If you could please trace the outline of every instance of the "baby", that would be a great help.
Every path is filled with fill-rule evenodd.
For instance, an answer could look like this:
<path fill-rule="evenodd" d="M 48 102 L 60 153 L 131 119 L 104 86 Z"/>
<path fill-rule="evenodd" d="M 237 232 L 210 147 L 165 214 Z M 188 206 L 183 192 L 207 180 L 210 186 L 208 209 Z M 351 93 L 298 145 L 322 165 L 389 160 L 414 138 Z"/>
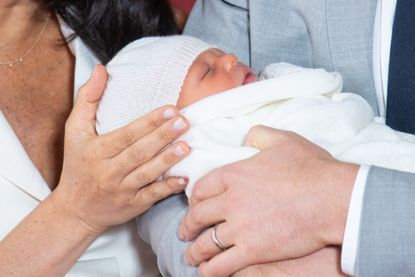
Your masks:
<path fill-rule="evenodd" d="M 104 96 L 101 102 L 97 117 L 98 121 L 97 128 L 98 133 L 105 133 L 120 127 L 158 107 L 169 104 L 176 105 L 181 109 L 186 107 L 197 101 L 212 95 L 257 81 L 257 77 L 248 66 L 240 63 L 235 55 L 227 54 L 213 46 L 195 38 L 187 36 L 171 36 L 169 37 L 151 37 L 138 40 L 130 44 L 119 52 L 116 56 L 107 66 L 107 70 L 110 76 Z"/>
<path fill-rule="evenodd" d="M 267 67 L 258 78 L 248 67 L 238 62 L 237 58 L 197 39 L 185 36 L 142 39 L 132 43 L 122 50 L 107 66 L 110 78 L 97 114 L 97 132 L 101 134 L 120 127 L 160 106 L 168 104 L 176 104 L 192 125 L 190 130 L 179 139 L 186 141 L 192 149 L 192 153 L 185 159 L 166 172 L 164 176 L 189 176 L 189 184 L 185 192 L 190 196 L 194 182 L 213 169 L 236 161 L 248 158 L 257 153 L 257 149 L 242 146 L 244 139 L 250 128 L 259 124 L 296 132 L 324 148 L 339 159 L 352 162 L 378 165 L 396 169 L 415 172 L 415 150 L 414 137 L 395 132 L 375 118 L 369 105 L 359 95 L 348 93 L 340 93 L 342 89 L 342 77 L 337 73 L 330 73 L 320 69 L 307 69 L 285 64 L 274 64 Z"/>

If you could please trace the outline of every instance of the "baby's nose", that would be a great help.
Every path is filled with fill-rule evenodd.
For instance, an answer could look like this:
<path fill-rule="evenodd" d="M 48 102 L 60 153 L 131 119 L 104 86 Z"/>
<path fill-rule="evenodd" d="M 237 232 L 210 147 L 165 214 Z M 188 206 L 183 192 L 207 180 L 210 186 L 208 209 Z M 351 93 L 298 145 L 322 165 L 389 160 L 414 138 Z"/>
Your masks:
<path fill-rule="evenodd" d="M 232 67 L 238 64 L 238 57 L 233 54 L 225 54 L 218 59 L 219 63 L 223 66 L 226 71 L 228 71 L 232 69 Z"/>

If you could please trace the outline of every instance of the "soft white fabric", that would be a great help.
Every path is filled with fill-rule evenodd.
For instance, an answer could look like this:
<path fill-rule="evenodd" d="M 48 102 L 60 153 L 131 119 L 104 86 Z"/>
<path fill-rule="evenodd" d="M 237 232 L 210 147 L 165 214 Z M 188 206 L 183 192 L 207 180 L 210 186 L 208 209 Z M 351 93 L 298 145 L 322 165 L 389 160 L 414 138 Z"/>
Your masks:
<path fill-rule="evenodd" d="M 278 74 L 272 78 L 209 97 L 184 109 L 183 113 L 191 123 L 191 129 L 179 139 L 189 142 L 192 149 L 191 155 L 166 172 L 166 176 L 189 176 L 190 182 L 186 190 L 188 196 L 190 195 L 195 181 L 217 167 L 250 157 L 259 151 L 255 149 L 241 146 L 246 135 L 251 127 L 259 124 L 275 128 L 293 131 L 326 149 L 333 155 L 341 160 L 371 165 L 376 165 L 408 171 L 415 171 L 415 165 L 411 162 L 415 153 L 415 147 L 412 136 L 405 136 L 376 121 L 372 110 L 365 100 L 356 94 L 348 93 L 341 93 L 342 79 L 338 73 L 329 73 L 321 69 L 303 69 L 283 64 L 275 64 L 268 67 Z"/>
<path fill-rule="evenodd" d="M 379 0 L 378 2 L 374 27 L 373 44 L 373 73 L 378 105 L 380 116 L 379 121 L 385 122 L 387 94 L 389 63 L 393 24 L 397 0 Z M 349 275 L 355 276 L 359 242 L 360 220 L 362 211 L 364 194 L 369 168 L 366 166 L 359 169 L 358 177 L 355 182 L 349 207 L 349 211 L 345 230 L 342 248 L 341 263 L 342 271 Z"/>
<path fill-rule="evenodd" d="M 170 36 L 166 37 L 150 37 L 140 39 L 129 44 L 118 53 L 109 63 L 106 67 L 110 77 L 103 97 L 101 100 L 97 114 L 97 120 L 96 129 L 99 134 L 106 133 L 123 126 L 129 122 L 148 113 L 154 109 L 167 104 L 175 105 L 178 99 L 186 75 L 194 60 L 204 51 L 215 47 L 196 38 L 185 36 Z"/>

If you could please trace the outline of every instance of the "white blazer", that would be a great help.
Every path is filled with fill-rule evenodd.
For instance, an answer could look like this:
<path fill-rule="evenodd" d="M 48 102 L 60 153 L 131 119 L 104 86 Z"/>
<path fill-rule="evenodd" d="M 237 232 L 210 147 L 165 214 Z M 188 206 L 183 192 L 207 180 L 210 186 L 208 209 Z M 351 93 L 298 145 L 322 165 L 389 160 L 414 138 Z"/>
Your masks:
<path fill-rule="evenodd" d="M 43 200 L 52 192 L 31 160 L 1 111 L 0 112 L 0 241 L 10 232 Z M 124 276 L 128 277 L 137 276 L 159 276 L 154 255 L 150 247 L 138 237 L 135 222 L 131 222 L 110 229 L 95 240 L 66 276 Z M 79 38 L 70 43 L 70 47 L 76 58 L 75 75 L 75 89 L 74 98 L 80 86 L 88 79 L 97 60 L 91 52 Z M 66 36 L 71 31 L 62 24 L 62 31 Z"/>

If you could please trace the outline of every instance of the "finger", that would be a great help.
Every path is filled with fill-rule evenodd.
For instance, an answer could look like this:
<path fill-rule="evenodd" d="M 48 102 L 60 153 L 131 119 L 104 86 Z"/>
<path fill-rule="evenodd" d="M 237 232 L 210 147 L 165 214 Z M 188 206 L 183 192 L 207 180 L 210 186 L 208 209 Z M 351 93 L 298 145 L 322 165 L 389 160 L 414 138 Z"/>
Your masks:
<path fill-rule="evenodd" d="M 199 203 L 191 208 L 185 216 L 179 228 L 179 235 L 182 240 L 188 241 L 192 240 L 199 235 L 202 231 L 208 227 L 223 221 L 225 220 L 224 215 L 224 207 L 226 199 L 223 194 L 222 195 L 208 199 Z"/>
<path fill-rule="evenodd" d="M 114 158 L 115 164 L 121 165 L 120 171 L 128 172 L 147 162 L 163 149 L 167 145 L 171 143 L 181 135 L 188 129 L 188 122 L 182 117 L 177 117 L 165 123 L 162 126 L 146 136 L 137 141 L 122 152 L 118 156 Z M 178 157 L 182 155 L 175 155 L 173 160 L 176 162 Z M 176 152 L 176 154 L 181 153 L 179 148 Z M 170 158 L 168 162 L 173 161 Z"/>
<path fill-rule="evenodd" d="M 198 266 L 202 263 L 209 260 L 219 254 L 223 252 L 215 243 L 212 237 L 213 227 L 207 230 L 200 235 L 187 249 L 185 253 L 185 258 L 188 263 L 193 266 Z M 216 237 L 222 246 L 228 247 L 233 245 L 233 233 L 228 229 L 228 225 L 226 223 L 222 223 L 216 226 Z"/>
<path fill-rule="evenodd" d="M 120 153 L 126 148 L 134 143 L 139 139 L 149 134 L 154 131 L 167 121 L 177 116 L 179 113 L 176 107 L 168 105 L 154 110 L 148 114 L 137 119 L 127 125 L 123 127 L 101 136 L 101 143 L 105 147 L 112 149 L 112 154 L 115 155 Z"/>
<path fill-rule="evenodd" d="M 96 113 L 99 101 L 103 94 L 108 76 L 105 67 L 102 65 L 96 65 L 93 72 L 91 77 L 86 84 L 81 87 L 78 93 L 77 98 L 72 111 L 68 119 L 67 124 L 69 128 L 68 132 L 75 132 L 81 135 L 96 135 L 95 128 Z"/>
<path fill-rule="evenodd" d="M 258 125 L 251 128 L 246 137 L 243 145 L 246 146 L 252 147 L 257 149 L 262 150 L 278 145 L 286 136 L 287 132 L 285 131 L 261 125 Z"/>
<path fill-rule="evenodd" d="M 242 249 L 235 245 L 227 250 L 214 257 L 207 262 L 200 265 L 199 268 L 199 272 L 201 276 L 229 276 L 246 267 L 250 265 L 248 257 L 251 253 L 248 253 Z"/>
<path fill-rule="evenodd" d="M 151 207 L 157 202 L 175 193 L 182 191 L 188 183 L 188 179 L 184 177 L 170 177 L 162 181 L 155 182 L 139 190 L 136 195 L 135 200 L 138 206 L 142 206 L 147 207 L 148 210 Z"/>
<path fill-rule="evenodd" d="M 198 203 L 209 198 L 222 194 L 226 191 L 226 182 L 229 175 L 226 171 L 226 167 L 222 167 L 211 172 L 204 176 L 196 182 L 191 196 L 189 200 L 189 206 L 192 207 Z"/>
<path fill-rule="evenodd" d="M 190 149 L 185 142 L 180 141 L 175 143 L 167 149 L 146 163 L 131 172 L 122 180 L 122 184 L 130 187 L 133 189 L 139 190 L 143 187 L 153 182 L 158 178 L 166 171 L 175 164 L 184 158 L 190 153 Z"/>

